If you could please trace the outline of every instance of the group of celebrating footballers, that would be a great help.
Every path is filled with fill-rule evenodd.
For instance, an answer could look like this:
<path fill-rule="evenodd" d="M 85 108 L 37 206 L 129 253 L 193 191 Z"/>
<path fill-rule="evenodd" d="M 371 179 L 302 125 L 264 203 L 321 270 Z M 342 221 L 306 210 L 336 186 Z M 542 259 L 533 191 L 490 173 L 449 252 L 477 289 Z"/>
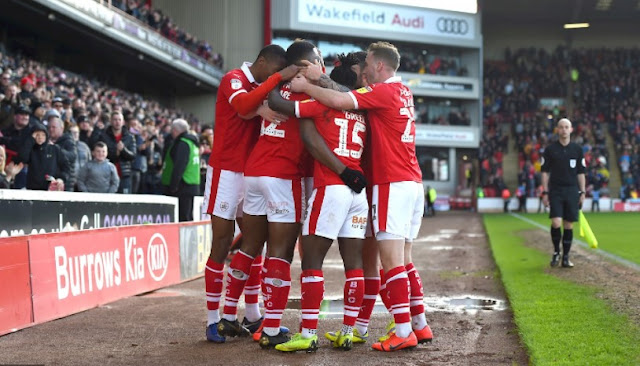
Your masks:
<path fill-rule="evenodd" d="M 323 260 L 333 242 L 337 238 L 345 270 L 343 327 L 338 331 L 325 334 L 335 348 L 350 350 L 354 343 L 365 343 L 368 338 L 368 325 L 378 294 L 393 317 L 384 336 L 372 345 L 373 349 L 387 352 L 413 347 L 432 340 L 433 335 L 424 315 L 422 282 L 411 260 L 411 245 L 420 227 L 424 205 L 422 177 L 415 153 L 415 129 L 413 95 L 395 74 L 401 60 L 397 48 L 386 42 L 375 42 L 366 51 L 341 55 L 330 77 L 326 75 L 319 50 L 310 41 L 296 40 L 285 50 L 275 44 L 261 50 L 255 61 L 227 73 L 222 79 L 218 91 L 213 149 L 207 173 L 204 209 L 211 217 L 213 237 L 211 253 L 205 268 L 205 281 L 208 316 L 206 335 L 210 342 L 223 343 L 227 337 L 252 337 L 262 347 L 287 352 L 316 350 L 318 346 L 317 330 L 319 310 L 324 294 Z M 288 329 L 280 325 L 291 287 L 290 267 L 301 228 L 301 331 L 291 337 Z M 219 312 L 224 278 L 224 265 L 234 237 L 235 219 L 243 234 L 243 242 L 228 267 L 222 317 Z M 237 304 L 244 290 L 246 315 L 241 323 L 237 317 Z M 263 297 L 265 313 L 261 316 L 258 301 L 260 291 Z"/>

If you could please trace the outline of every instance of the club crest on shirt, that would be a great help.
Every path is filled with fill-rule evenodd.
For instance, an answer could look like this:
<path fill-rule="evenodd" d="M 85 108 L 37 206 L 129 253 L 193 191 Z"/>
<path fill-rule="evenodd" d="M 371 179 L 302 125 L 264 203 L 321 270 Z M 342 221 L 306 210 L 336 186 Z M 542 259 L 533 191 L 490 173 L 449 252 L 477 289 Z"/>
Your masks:
<path fill-rule="evenodd" d="M 231 87 L 233 90 L 237 90 L 241 88 L 242 86 L 242 82 L 238 79 L 232 79 L 231 82 Z"/>
<path fill-rule="evenodd" d="M 569 164 L 570 162 L 570 167 L 573 168 L 577 167 L 576 166 L 576 159 L 570 159 Z"/>
<path fill-rule="evenodd" d="M 357 93 L 364 94 L 372 91 L 372 88 L 368 86 L 364 87 L 363 87 L 356 90 Z"/>

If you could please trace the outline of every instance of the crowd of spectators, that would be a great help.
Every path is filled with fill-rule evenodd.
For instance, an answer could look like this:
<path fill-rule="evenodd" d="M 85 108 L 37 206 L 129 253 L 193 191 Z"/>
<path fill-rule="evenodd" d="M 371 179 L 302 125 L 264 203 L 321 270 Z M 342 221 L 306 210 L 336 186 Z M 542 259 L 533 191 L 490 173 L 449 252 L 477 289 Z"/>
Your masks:
<path fill-rule="evenodd" d="M 617 159 L 617 166 L 620 170 L 621 176 L 621 188 L 619 193 L 620 199 L 637 198 L 640 190 L 640 73 L 640 48 L 602 49 L 585 49 L 573 50 L 570 55 L 573 70 L 572 78 L 574 82 L 573 99 L 577 111 L 581 113 L 584 120 L 591 124 L 585 129 L 589 131 L 596 126 L 596 139 L 603 126 L 608 126 L 610 133 L 614 140 Z"/>
<path fill-rule="evenodd" d="M 471 126 L 471 120 L 469 114 L 463 106 L 449 100 L 444 100 L 436 101 L 432 98 L 416 97 L 414 98 L 415 108 L 415 119 L 416 123 L 421 124 L 447 125 L 456 126 Z"/>
<path fill-rule="evenodd" d="M 566 98 L 571 80 L 575 75 L 573 58 L 575 52 L 559 46 L 553 53 L 540 49 L 522 49 L 512 52 L 508 48 L 505 53 L 505 60 L 485 62 L 484 99 L 484 120 L 485 130 L 500 121 L 504 122 L 512 130 L 518 155 L 518 188 L 525 196 L 534 197 L 540 194 L 541 178 L 541 157 L 546 146 L 556 140 L 555 126 L 558 119 L 566 115 L 565 107 L 561 104 L 550 106 L 542 106 L 541 98 Z M 606 147 L 606 139 L 604 125 L 590 113 L 576 105 L 570 118 L 574 125 L 573 140 L 582 146 L 587 166 L 587 177 L 588 195 L 605 196 L 611 194 L 607 187 L 609 179 L 609 153 Z M 504 145 L 497 145 L 497 150 L 506 149 Z M 480 165 L 487 167 L 487 162 L 481 160 Z M 506 187 L 498 187 L 494 184 L 494 188 L 498 191 Z M 485 143 L 492 152 L 494 148 L 489 144 Z M 493 168 L 490 160 L 488 166 Z M 481 182 L 486 185 L 492 182 Z"/>
<path fill-rule="evenodd" d="M 427 74 L 451 76 L 468 76 L 468 69 L 462 64 L 461 57 L 449 50 L 437 48 L 426 50 L 423 45 L 412 47 L 396 44 L 401 57 L 400 63 L 398 71 L 422 74 Z M 337 58 L 337 53 L 333 53 L 329 50 L 324 56 L 325 65 L 332 65 L 339 60 Z M 354 50 L 366 50 L 370 42 L 353 43 Z"/>
<path fill-rule="evenodd" d="M 159 9 L 155 9 L 150 6 L 150 1 L 142 0 L 109 0 L 112 7 L 116 8 L 126 13 L 160 33 L 166 38 L 174 42 L 203 58 L 215 66 L 223 70 L 224 62 L 222 55 L 213 51 L 211 46 L 206 40 L 201 40 L 177 26 L 169 16 L 165 14 Z M 105 4 L 109 4 L 109 2 L 95 0 Z"/>
<path fill-rule="evenodd" d="M 156 101 L 147 99 L 139 95 L 120 90 L 52 66 L 43 64 L 25 57 L 0 53 L 0 168 L 0 188 L 52 189 L 74 191 L 163 194 L 160 180 L 165 149 L 170 145 L 170 122 L 179 117 L 189 121 L 192 132 L 200 135 L 200 147 L 202 155 L 202 176 L 205 172 L 212 144 L 213 132 L 211 126 L 202 126 L 195 117 L 180 110 L 165 107 Z M 115 169 L 115 177 L 110 163 Z"/>

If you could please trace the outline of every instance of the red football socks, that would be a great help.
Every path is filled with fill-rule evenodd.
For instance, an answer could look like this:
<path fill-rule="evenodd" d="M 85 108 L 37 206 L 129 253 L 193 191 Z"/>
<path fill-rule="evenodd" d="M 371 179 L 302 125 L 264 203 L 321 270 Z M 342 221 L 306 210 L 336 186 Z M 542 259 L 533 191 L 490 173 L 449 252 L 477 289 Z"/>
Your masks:
<path fill-rule="evenodd" d="M 290 263 L 286 260 L 274 257 L 270 257 L 266 267 L 267 271 L 264 279 L 265 291 L 265 319 L 263 325 L 263 330 L 269 335 L 274 336 L 278 334 L 280 326 L 281 319 L 288 300 L 289 291 L 291 286 Z"/>
<path fill-rule="evenodd" d="M 302 295 L 301 302 L 301 313 L 302 320 L 301 324 L 303 331 L 311 334 L 317 329 L 319 312 L 320 306 L 323 299 L 324 291 L 324 279 L 322 270 L 303 270 L 301 276 L 301 291 Z"/>
<path fill-rule="evenodd" d="M 362 268 L 345 271 L 346 279 L 344 287 L 344 317 L 343 324 L 352 327 L 354 326 L 363 301 L 364 293 L 364 276 Z"/>

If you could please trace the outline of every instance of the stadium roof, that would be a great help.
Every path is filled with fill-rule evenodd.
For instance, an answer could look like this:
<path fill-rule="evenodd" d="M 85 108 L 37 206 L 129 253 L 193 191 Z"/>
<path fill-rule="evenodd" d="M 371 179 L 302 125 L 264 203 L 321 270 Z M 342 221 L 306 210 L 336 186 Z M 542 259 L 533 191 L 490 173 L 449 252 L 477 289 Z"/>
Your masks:
<path fill-rule="evenodd" d="M 640 20 L 640 1 L 636 0 L 511 0 L 480 0 L 480 8 L 482 12 L 483 22 L 537 22 L 556 23 L 560 24 L 578 22 L 604 22 L 632 20 Z"/>

